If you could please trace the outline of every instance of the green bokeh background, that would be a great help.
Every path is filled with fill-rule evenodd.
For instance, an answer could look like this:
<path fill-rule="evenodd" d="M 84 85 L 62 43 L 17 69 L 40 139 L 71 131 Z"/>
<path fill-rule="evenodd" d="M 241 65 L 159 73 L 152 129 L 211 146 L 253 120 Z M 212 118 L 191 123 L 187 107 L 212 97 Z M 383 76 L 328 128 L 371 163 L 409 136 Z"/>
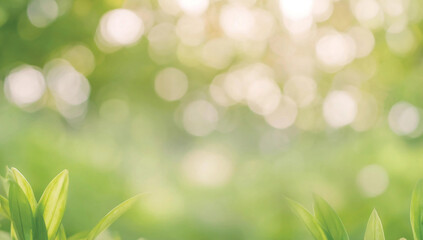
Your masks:
<path fill-rule="evenodd" d="M 242 106 L 231 107 L 230 113 L 237 126 L 232 132 L 214 132 L 204 137 L 195 137 L 186 132 L 180 124 L 175 123 L 175 114 L 178 110 L 179 102 L 167 102 L 158 97 L 154 90 L 154 77 L 163 66 L 149 59 L 147 38 L 143 37 L 138 44 L 112 53 L 105 53 L 98 49 L 93 39 L 100 17 L 109 10 L 123 6 L 121 1 L 74 1 L 68 12 L 44 29 L 31 26 L 26 14 L 26 0 L 1 0 L 0 5 L 6 20 L 0 27 L 0 80 L 3 81 L 11 69 L 24 63 L 40 67 L 59 54 L 62 48 L 71 44 L 82 43 L 92 50 L 96 58 L 95 70 L 88 78 L 91 88 L 87 115 L 83 121 L 75 125 L 68 122 L 50 106 L 34 112 L 27 112 L 7 101 L 2 90 L 0 94 L 0 169 L 10 166 L 18 168 L 31 182 L 38 197 L 51 178 L 64 168 L 70 170 L 70 194 L 64 222 L 70 234 L 90 228 L 112 207 L 132 195 L 145 192 L 145 196 L 135 208 L 112 226 L 111 231 L 119 233 L 123 239 L 179 240 L 186 239 L 206 240 L 311 239 L 305 227 L 290 210 L 284 200 L 284 195 L 295 199 L 311 208 L 312 193 L 318 193 L 330 202 L 342 218 L 352 239 L 362 239 L 367 220 L 373 208 L 377 209 L 382 220 L 388 239 L 412 238 L 409 216 L 409 204 L 413 186 L 423 175 L 423 156 L 422 139 L 397 136 L 388 126 L 387 115 L 392 105 L 399 101 L 407 101 L 422 108 L 423 74 L 422 54 L 420 41 L 413 52 L 402 56 L 391 53 L 386 45 L 384 29 L 374 31 L 376 43 L 372 56 L 378 63 L 378 73 L 363 87 L 381 102 L 381 120 L 369 131 L 357 132 L 348 127 L 334 130 L 328 127 L 308 132 L 296 129 L 276 130 L 265 124 L 263 120 Z M 217 147 L 229 152 L 234 166 L 233 176 L 226 185 L 216 188 L 204 188 L 188 184 L 180 172 L 180 164 L 187 152 L 200 147 Z M 358 172 L 368 164 L 378 164 L 388 172 L 389 186 L 383 194 L 373 198 L 365 197 L 357 186 L 356 180 Z M 188 68 L 175 59 L 164 65 L 179 67 L 189 76 L 189 90 L 206 88 L 217 72 L 203 67 Z M 119 99 L 126 102 L 128 109 L 112 108 L 106 117 L 99 115 L 100 104 L 109 99 Z M 268 132 L 273 134 L 277 143 L 264 151 L 259 147 L 261 135 Z M 333 74 L 322 74 L 319 89 L 323 95 L 328 92 Z M 420 37 L 422 26 L 420 22 L 411 24 L 412 31 Z M 366 66 L 366 59 L 353 61 L 352 66 Z"/>

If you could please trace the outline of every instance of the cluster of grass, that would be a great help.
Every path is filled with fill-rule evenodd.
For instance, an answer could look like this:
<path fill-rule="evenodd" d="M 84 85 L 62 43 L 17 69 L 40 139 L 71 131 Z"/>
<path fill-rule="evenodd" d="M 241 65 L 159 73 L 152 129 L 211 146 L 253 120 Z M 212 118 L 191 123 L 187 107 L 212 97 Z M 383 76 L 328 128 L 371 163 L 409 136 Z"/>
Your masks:
<path fill-rule="evenodd" d="M 305 224 L 315 240 L 349 240 L 349 237 L 344 225 L 340 218 L 329 204 L 324 199 L 317 195 L 314 195 L 314 214 L 311 213 L 298 203 L 292 200 L 288 199 L 289 204 L 293 210 Z M 423 240 L 423 180 L 420 180 L 413 191 L 410 209 L 410 218 L 413 234 L 415 240 Z M 382 222 L 378 215 L 377 211 L 374 209 L 368 221 L 366 230 L 364 234 L 364 240 L 385 240 L 385 237 Z"/>
<path fill-rule="evenodd" d="M 64 226 L 62 224 L 62 219 L 65 211 L 66 205 L 69 181 L 68 171 L 64 170 L 53 179 L 47 186 L 38 202 L 37 201 L 31 186 L 22 174 L 16 168 L 7 169 L 7 173 L 5 177 L 1 177 L 1 181 L 6 191 L 6 196 L 0 195 L 0 213 L 10 220 L 11 224 L 10 236 L 12 240 L 94 240 L 99 234 L 105 230 L 116 220 L 133 205 L 137 197 L 130 198 L 116 207 L 107 214 L 92 230 L 79 233 L 67 238 Z"/>

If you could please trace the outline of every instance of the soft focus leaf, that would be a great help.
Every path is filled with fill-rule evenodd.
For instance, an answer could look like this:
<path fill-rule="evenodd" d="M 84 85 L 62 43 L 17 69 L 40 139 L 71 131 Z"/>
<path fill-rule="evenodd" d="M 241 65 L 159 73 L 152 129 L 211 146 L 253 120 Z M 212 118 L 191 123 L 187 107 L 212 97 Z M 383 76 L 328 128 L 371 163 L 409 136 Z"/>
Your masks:
<path fill-rule="evenodd" d="M 364 240 L 385 240 L 385 238 L 382 223 L 378 215 L 376 210 L 373 210 L 368 222 L 364 238 Z"/>
<path fill-rule="evenodd" d="M 0 195 L 0 204 L 1 210 L 10 220 L 10 214 L 9 203 L 8 199 L 7 199 L 3 196 Z"/>
<path fill-rule="evenodd" d="M 1 194 L 6 195 L 7 195 L 9 190 L 8 191 L 9 187 L 8 179 L 2 176 L 0 176 L 0 184 Z"/>
<path fill-rule="evenodd" d="M 41 198 L 38 206 L 43 213 L 44 218 L 48 234 L 48 239 L 51 240 L 55 238 L 59 228 L 65 211 L 68 189 L 69 180 L 68 171 L 64 170 L 53 179 L 49 184 L 45 190 Z"/>
<path fill-rule="evenodd" d="M 115 221 L 123 214 L 138 200 L 139 196 L 140 195 L 133 197 L 125 201 L 110 211 L 106 216 L 102 218 L 98 224 L 91 230 L 87 238 L 88 240 L 92 240 L 102 232 L 105 230 Z"/>
<path fill-rule="evenodd" d="M 302 206 L 296 202 L 289 199 L 287 199 L 289 204 L 291 208 L 299 217 L 306 225 L 311 234 L 313 235 L 314 239 L 319 240 L 325 240 L 327 239 L 323 230 L 321 226 L 315 217 L 308 211 Z"/>
<path fill-rule="evenodd" d="M 32 239 L 33 221 L 33 214 L 30 205 L 26 196 L 22 190 L 15 182 L 11 182 L 9 190 L 9 202 L 11 217 L 16 234 L 19 240 L 28 240 Z"/>
<path fill-rule="evenodd" d="M 412 227 L 413 235 L 415 240 L 423 240 L 423 230 L 422 226 L 423 222 L 423 179 L 419 181 L 414 189 L 412 196 L 410 211 L 410 218 Z"/>
<path fill-rule="evenodd" d="M 334 240 L 348 240 L 349 238 L 345 228 L 341 220 L 337 214 L 325 200 L 318 196 L 314 195 L 314 204 L 315 215 L 318 220 L 321 224 L 328 238 Z"/>

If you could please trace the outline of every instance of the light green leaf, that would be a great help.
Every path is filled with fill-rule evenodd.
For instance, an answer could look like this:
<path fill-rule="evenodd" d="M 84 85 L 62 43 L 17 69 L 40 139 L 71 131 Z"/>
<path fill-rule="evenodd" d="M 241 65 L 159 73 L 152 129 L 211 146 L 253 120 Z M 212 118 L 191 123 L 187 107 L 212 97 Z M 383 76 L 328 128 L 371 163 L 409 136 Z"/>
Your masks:
<path fill-rule="evenodd" d="M 61 224 L 62 219 L 65 211 L 68 189 L 69 182 L 69 178 L 68 171 L 64 170 L 53 179 L 46 188 L 41 198 L 38 206 L 43 213 L 43 215 L 46 225 L 49 240 L 55 239 L 56 235 Z"/>
<path fill-rule="evenodd" d="M 327 240 L 327 239 L 323 230 L 321 226 L 315 217 L 308 211 L 302 206 L 293 200 L 287 199 L 288 202 L 291 208 L 299 217 L 306 225 L 308 229 L 314 238 L 314 239 L 319 240 Z"/>
<path fill-rule="evenodd" d="M 322 226 L 329 240 L 349 240 L 349 238 L 345 228 L 341 220 L 337 214 L 325 200 L 318 196 L 314 194 L 314 201 L 315 205 L 314 206 L 315 216 Z"/>
<path fill-rule="evenodd" d="M 25 194 L 31 206 L 32 211 L 35 212 L 36 206 L 36 199 L 33 190 L 31 186 L 24 176 L 15 168 L 11 168 L 10 173 L 11 175 L 12 173 L 13 178 L 21 188 L 22 190 Z"/>
<path fill-rule="evenodd" d="M 10 215 L 9 202 L 5 197 L 0 195 L 0 205 L 2 213 L 5 214 L 10 220 Z"/>
<path fill-rule="evenodd" d="M 14 182 L 10 182 L 9 195 L 9 203 L 11 218 L 18 240 L 32 240 L 33 218 L 33 214 L 30 205 L 26 196 L 22 190 L 18 185 L 18 184 Z"/>
<path fill-rule="evenodd" d="M 420 179 L 413 191 L 411 204 L 410 211 L 410 218 L 412 227 L 413 235 L 415 240 L 423 240 L 423 230 L 422 226 L 423 222 L 423 179 Z"/>
<path fill-rule="evenodd" d="M 66 233 L 63 225 L 61 225 L 58 233 L 55 240 L 64 240 L 68 239 L 66 237 Z"/>
<path fill-rule="evenodd" d="M 18 239 L 15 229 L 13 225 L 13 221 L 11 224 L 11 228 L 10 232 L 12 240 L 17 240 Z"/>
<path fill-rule="evenodd" d="M 136 196 L 131 198 L 125 201 L 113 209 L 104 217 L 101 220 L 90 232 L 87 238 L 89 240 L 94 240 L 96 236 L 97 236 L 102 232 L 105 230 L 115 221 L 133 205 L 139 197 L 139 195 Z"/>
<path fill-rule="evenodd" d="M 8 180 L 6 177 L 0 176 L 0 190 L 1 194 L 6 195 L 8 194 L 9 185 Z"/>
<path fill-rule="evenodd" d="M 382 223 L 378 215 L 376 210 L 374 209 L 369 219 L 366 230 L 364 238 L 364 240 L 385 240 L 385 238 Z"/>
<path fill-rule="evenodd" d="M 71 237 L 68 238 L 68 240 L 83 240 L 87 239 L 87 237 L 89 233 L 89 231 L 83 231 L 85 232 L 81 232 L 71 236 Z"/>
<path fill-rule="evenodd" d="M 35 214 L 34 219 L 33 240 L 48 240 L 47 231 L 44 219 L 42 210 L 38 207 Z"/>

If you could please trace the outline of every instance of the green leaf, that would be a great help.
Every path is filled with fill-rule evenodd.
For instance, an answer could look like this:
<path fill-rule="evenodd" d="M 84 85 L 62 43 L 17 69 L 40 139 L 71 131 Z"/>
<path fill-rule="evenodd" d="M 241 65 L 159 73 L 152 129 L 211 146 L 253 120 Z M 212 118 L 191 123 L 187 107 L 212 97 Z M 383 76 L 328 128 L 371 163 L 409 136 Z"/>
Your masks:
<path fill-rule="evenodd" d="M 68 240 L 86 240 L 89 233 L 89 231 L 86 231 L 82 232 L 75 234 L 68 238 Z"/>
<path fill-rule="evenodd" d="M 18 239 L 15 229 L 13 225 L 13 221 L 11 224 L 11 228 L 10 232 L 12 240 L 17 240 Z"/>
<path fill-rule="evenodd" d="M 322 226 L 328 238 L 332 240 L 349 240 L 349 238 L 345 228 L 341 220 L 337 214 L 325 200 L 318 196 L 314 194 L 314 204 L 315 216 Z"/>
<path fill-rule="evenodd" d="M 6 177 L 0 176 L 0 191 L 2 195 L 7 195 L 8 193 L 9 186 L 8 179 Z"/>
<path fill-rule="evenodd" d="M 66 233 L 63 225 L 61 225 L 58 233 L 55 240 L 64 240 L 68 239 L 66 237 Z"/>
<path fill-rule="evenodd" d="M 55 177 L 49 184 L 46 188 L 41 198 L 38 206 L 43 213 L 43 215 L 46 225 L 49 240 L 55 239 L 56 235 L 61 224 L 62 219 L 65 211 L 68 189 L 69 181 L 69 175 L 67 170 L 64 170 Z"/>
<path fill-rule="evenodd" d="M 364 238 L 364 240 L 385 240 L 385 238 L 382 223 L 378 215 L 376 210 L 374 209 L 369 219 L 366 230 Z"/>
<path fill-rule="evenodd" d="M 28 240 L 32 239 L 33 219 L 33 215 L 31 207 L 25 194 L 22 190 L 18 185 L 18 184 L 14 182 L 10 182 L 9 195 L 9 203 L 11 218 L 18 240 Z"/>
<path fill-rule="evenodd" d="M 35 212 L 36 206 L 36 199 L 33 190 L 31 186 L 24 176 L 15 168 L 11 168 L 10 173 L 11 175 L 12 173 L 13 178 L 21 188 L 22 190 L 25 194 L 31 206 L 32 211 Z"/>
<path fill-rule="evenodd" d="M 10 220 L 10 215 L 9 202 L 5 197 L 0 195 L 0 205 L 2 213 L 4 213 Z"/>
<path fill-rule="evenodd" d="M 87 240 L 92 240 L 102 232 L 105 230 L 115 221 L 132 206 L 139 197 L 139 195 L 136 196 L 131 198 L 125 201 L 113 209 L 104 217 L 101 220 L 90 232 L 87 238 Z"/>
<path fill-rule="evenodd" d="M 410 218 L 412 227 L 413 235 L 415 240 L 423 240 L 423 230 L 422 226 L 423 222 L 423 179 L 420 179 L 413 191 L 411 204 L 410 211 Z"/>
<path fill-rule="evenodd" d="M 319 240 L 327 240 L 327 239 L 323 230 L 321 226 L 315 217 L 308 211 L 302 206 L 293 200 L 287 199 L 288 202 L 291 208 L 306 225 L 308 229 L 314 238 L 314 239 Z"/>
<path fill-rule="evenodd" d="M 34 240 L 48 240 L 47 231 L 44 219 L 42 210 L 38 207 L 35 214 L 34 219 L 34 229 L 33 234 Z"/>

